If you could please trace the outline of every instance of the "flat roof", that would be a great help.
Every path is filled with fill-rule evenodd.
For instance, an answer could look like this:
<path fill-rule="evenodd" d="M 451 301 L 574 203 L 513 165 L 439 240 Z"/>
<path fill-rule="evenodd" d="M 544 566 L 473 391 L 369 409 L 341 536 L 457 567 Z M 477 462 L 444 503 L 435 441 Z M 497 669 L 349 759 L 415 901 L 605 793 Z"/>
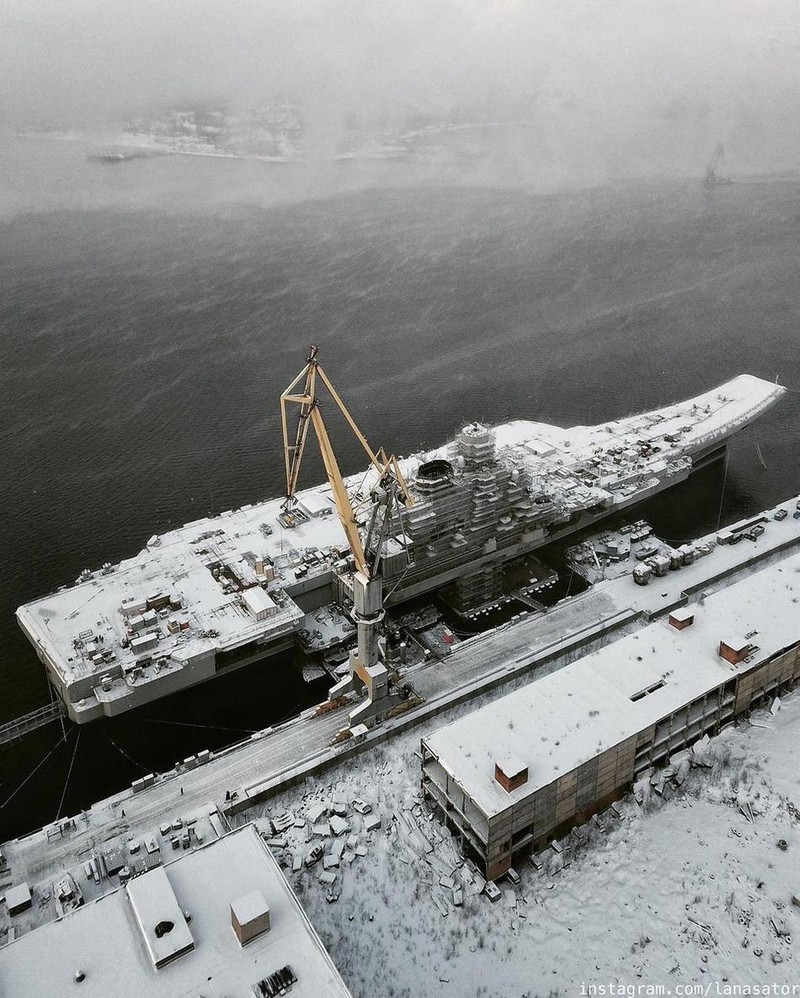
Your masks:
<path fill-rule="evenodd" d="M 32 899 L 31 892 L 28 883 L 23 883 L 8 888 L 5 893 L 5 899 L 8 909 L 12 910 L 26 904 L 30 903 Z"/>
<path fill-rule="evenodd" d="M 174 861 L 166 870 L 152 871 L 116 891 L 22 937 L 0 950 L 0 993 L 11 995 L 56 995 L 72 993 L 76 971 L 86 974 L 79 991 L 83 998 L 138 998 L 145 994 L 158 998 L 184 998 L 189 994 L 201 994 L 206 998 L 228 998 L 232 995 L 251 995 L 254 984 L 288 965 L 298 979 L 291 992 L 297 998 L 351 998 L 350 993 L 277 864 L 252 823 Z M 173 902 L 189 915 L 194 948 L 156 969 L 150 957 L 137 920 L 144 917 L 148 924 Z M 241 947 L 231 926 L 231 903 L 254 890 L 261 891 L 270 908 L 271 929 Z M 160 937 L 167 940 L 175 929 Z"/>
<path fill-rule="evenodd" d="M 325 488 L 318 490 L 309 490 L 302 493 L 299 500 L 301 506 L 310 516 L 316 516 L 325 511 L 334 513 L 336 509 L 332 494 L 329 488 Z"/>
<path fill-rule="evenodd" d="M 235 915 L 240 924 L 243 925 L 269 912 L 269 906 L 260 890 L 254 890 L 231 901 L 231 909 Z"/>
<path fill-rule="evenodd" d="M 511 778 L 519 776 L 529 765 L 513 754 L 505 754 L 507 755 L 496 758 L 495 762 L 505 776 Z"/>
<path fill-rule="evenodd" d="M 423 740 L 448 773 L 487 816 L 498 814 L 607 749 L 631 737 L 690 702 L 800 640 L 800 554 L 796 554 L 690 606 L 696 618 L 692 627 L 678 631 L 664 618 L 506 696 L 434 732 Z M 515 755 L 529 766 L 528 782 L 509 794 L 495 781 L 494 763 Z M 720 639 L 744 630 L 756 650 L 751 662 L 733 666 L 718 655 Z"/>

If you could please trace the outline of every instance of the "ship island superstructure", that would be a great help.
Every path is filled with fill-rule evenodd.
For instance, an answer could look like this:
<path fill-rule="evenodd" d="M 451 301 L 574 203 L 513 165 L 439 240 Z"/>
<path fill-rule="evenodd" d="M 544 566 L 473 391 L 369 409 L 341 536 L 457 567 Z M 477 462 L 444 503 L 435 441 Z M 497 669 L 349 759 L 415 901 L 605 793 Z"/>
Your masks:
<path fill-rule="evenodd" d="M 130 559 L 81 574 L 76 584 L 19 607 L 17 617 L 71 717 L 79 723 L 117 714 L 295 646 L 307 648 L 314 641 L 307 615 L 333 602 L 346 613 L 352 603 L 353 563 L 329 485 L 302 490 L 290 523 L 279 498 L 224 512 L 150 538 L 144 550 Z M 388 528 L 379 531 L 386 603 L 390 606 L 448 585 L 452 603 L 463 608 L 497 596 L 504 564 L 637 503 L 678 482 L 723 453 L 729 437 L 774 404 L 785 389 L 744 374 L 688 401 L 594 426 L 566 428 L 519 420 L 493 427 L 469 423 L 445 446 L 400 461 L 415 503 L 409 508 L 393 510 Z M 369 496 L 370 475 L 351 476 L 346 483 L 355 500 Z"/>

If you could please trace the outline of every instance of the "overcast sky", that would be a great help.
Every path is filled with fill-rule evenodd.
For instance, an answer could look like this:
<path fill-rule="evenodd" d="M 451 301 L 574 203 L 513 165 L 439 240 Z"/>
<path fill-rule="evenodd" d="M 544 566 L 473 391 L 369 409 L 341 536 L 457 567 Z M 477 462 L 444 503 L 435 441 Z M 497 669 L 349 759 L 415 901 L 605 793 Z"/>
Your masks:
<path fill-rule="evenodd" d="M 653 163 L 705 155 L 718 140 L 752 167 L 788 166 L 800 158 L 800 11 L 797 0 L 349 0 L 1 0 L 0 11 L 0 118 L 6 124 L 37 123 L 104 124 L 157 102 L 214 95 L 235 107 L 256 104 L 283 94 L 328 121 L 395 119 L 416 111 L 438 116 L 465 110 L 489 119 L 529 118 L 544 147 L 565 157 L 586 156 Z"/>

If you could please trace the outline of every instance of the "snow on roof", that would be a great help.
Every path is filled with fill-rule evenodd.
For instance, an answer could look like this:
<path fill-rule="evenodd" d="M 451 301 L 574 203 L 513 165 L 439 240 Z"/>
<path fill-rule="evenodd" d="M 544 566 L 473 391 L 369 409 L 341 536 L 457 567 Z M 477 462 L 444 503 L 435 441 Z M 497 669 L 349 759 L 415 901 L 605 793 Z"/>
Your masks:
<path fill-rule="evenodd" d="M 330 489 L 322 489 L 318 490 L 309 490 L 301 493 L 299 501 L 303 509 L 311 516 L 317 516 L 325 511 L 330 512 L 335 512 L 335 506 Z"/>
<path fill-rule="evenodd" d="M 260 613 L 266 611 L 272 611 L 276 609 L 277 605 L 267 592 L 259 586 L 255 586 L 248 589 L 243 590 L 241 594 L 243 601 L 250 612 L 255 618 Z"/>
<path fill-rule="evenodd" d="M 256 919 L 269 912 L 269 907 L 260 890 L 253 890 L 231 902 L 231 908 L 239 923 L 243 925 Z"/>
<path fill-rule="evenodd" d="M 678 631 L 663 619 L 522 688 L 437 731 L 423 740 L 450 775 L 488 816 L 498 814 L 597 755 L 632 736 L 742 672 L 800 640 L 800 554 L 795 554 L 776 566 L 765 568 L 694 605 L 694 627 Z M 717 655 L 719 642 L 729 632 L 746 628 L 757 633 L 758 650 L 752 661 L 733 667 Z M 511 752 L 529 765 L 529 782 L 509 795 L 494 780 L 494 761 Z"/>
<path fill-rule="evenodd" d="M 32 896 L 28 883 L 22 883 L 8 889 L 5 893 L 5 899 L 7 907 L 10 911 L 30 903 Z"/>
<path fill-rule="evenodd" d="M 533 439 L 536 449 L 549 445 L 555 449 L 574 451 L 606 446 L 610 443 L 625 445 L 627 440 L 650 439 L 679 433 L 681 451 L 690 453 L 705 446 L 718 436 L 734 432 L 775 403 L 785 391 L 783 387 L 756 377 L 744 374 L 696 397 L 649 412 L 634 415 L 595 426 L 576 426 L 567 429 L 521 420 L 497 427 L 497 448 L 524 444 Z"/>
<path fill-rule="evenodd" d="M 178 902 L 164 867 L 157 867 L 130 881 L 126 888 L 137 923 L 154 967 L 158 968 L 195 947 L 192 933 Z"/>
<path fill-rule="evenodd" d="M 720 634 L 720 641 L 732 649 L 738 651 L 742 651 L 747 648 L 752 646 L 752 642 L 741 632 L 738 631 L 728 632 Z"/>
<path fill-rule="evenodd" d="M 527 767 L 527 763 L 523 762 L 520 758 L 512 753 L 507 753 L 496 759 L 496 765 L 507 778 L 512 779 L 520 775 Z"/>
<path fill-rule="evenodd" d="M 351 998 L 349 992 L 277 864 L 251 824 L 171 862 L 167 871 L 159 870 L 180 909 L 190 912 L 194 948 L 155 970 L 145 948 L 128 895 L 140 892 L 151 872 L 131 881 L 127 890 L 120 889 L 73 912 L 69 917 L 44 925 L 3 948 L 1 980 L 4 995 L 58 995 L 72 993 L 74 974 L 80 969 L 86 976 L 78 987 L 82 998 L 137 998 L 145 994 L 160 998 L 184 998 L 187 994 L 226 995 L 250 995 L 255 984 L 288 965 L 298 978 L 292 989 L 293 998 Z M 230 905 L 236 898 L 254 890 L 259 890 L 270 905 L 271 929 L 241 948 L 231 927 Z M 145 893 L 156 907 L 147 910 L 148 920 L 157 917 L 167 899 L 160 888 L 151 892 L 146 886 Z M 161 937 L 168 940 L 175 928 Z"/>

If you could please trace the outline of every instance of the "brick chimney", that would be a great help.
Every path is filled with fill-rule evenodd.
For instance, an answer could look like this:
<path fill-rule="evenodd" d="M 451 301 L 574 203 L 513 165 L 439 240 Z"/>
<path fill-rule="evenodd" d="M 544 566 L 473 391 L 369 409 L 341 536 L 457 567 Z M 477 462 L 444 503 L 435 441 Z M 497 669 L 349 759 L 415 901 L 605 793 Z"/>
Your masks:
<path fill-rule="evenodd" d="M 740 637 L 732 637 L 727 640 L 720 640 L 718 652 L 719 656 L 733 665 L 737 665 L 746 659 L 752 650 L 753 646 L 750 642 Z"/>
<path fill-rule="evenodd" d="M 526 783 L 528 779 L 528 767 L 519 759 L 511 754 L 495 761 L 495 780 L 509 793 Z"/>
<path fill-rule="evenodd" d="M 686 628 L 694 623 L 694 611 L 686 607 L 681 607 L 676 609 L 670 613 L 668 621 L 671 626 L 679 630 Z"/>

